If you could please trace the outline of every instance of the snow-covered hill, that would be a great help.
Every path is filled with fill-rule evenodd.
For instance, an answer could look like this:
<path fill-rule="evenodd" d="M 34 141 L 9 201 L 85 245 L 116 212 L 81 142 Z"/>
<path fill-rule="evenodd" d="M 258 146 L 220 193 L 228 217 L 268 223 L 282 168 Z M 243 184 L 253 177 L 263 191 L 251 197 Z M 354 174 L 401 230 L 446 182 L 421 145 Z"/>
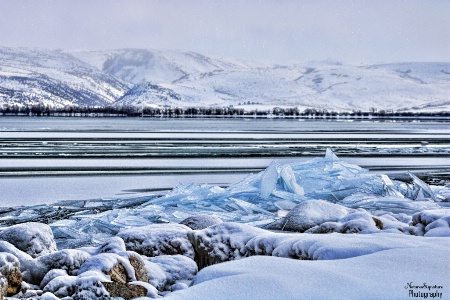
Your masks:
<path fill-rule="evenodd" d="M 69 53 L 57 50 L 53 50 L 0 47 L 0 104 L 5 103 L 31 104 L 38 103 L 51 104 L 56 106 L 69 105 L 105 105 L 110 104 L 123 95 L 131 86 L 127 83 L 76 58 Z"/>
<path fill-rule="evenodd" d="M 28 49 L 0 48 L 0 103 L 46 101 L 57 104 L 102 105 L 111 103 L 144 106 L 148 105 L 161 106 L 240 106 L 248 108 L 260 108 L 277 106 L 337 110 L 364 110 L 377 109 L 437 111 L 449 109 L 450 63 L 406 63 L 379 65 L 344 65 L 334 62 L 315 62 L 299 64 L 280 65 L 213 58 L 191 52 L 130 49 L 103 51 L 72 52 Z"/>

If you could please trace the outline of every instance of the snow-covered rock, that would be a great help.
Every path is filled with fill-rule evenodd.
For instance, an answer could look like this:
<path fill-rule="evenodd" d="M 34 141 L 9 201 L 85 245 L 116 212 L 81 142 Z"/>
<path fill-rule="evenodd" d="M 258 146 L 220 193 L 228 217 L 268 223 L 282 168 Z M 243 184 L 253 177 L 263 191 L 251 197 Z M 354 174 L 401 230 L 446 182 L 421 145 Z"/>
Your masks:
<path fill-rule="evenodd" d="M 107 276 L 111 281 L 120 282 L 124 283 L 136 280 L 135 272 L 133 267 L 130 263 L 128 259 L 113 253 L 103 253 L 93 256 L 83 263 L 79 271 L 79 275 L 89 271 L 100 272 Z"/>
<path fill-rule="evenodd" d="M 76 285 L 77 277 L 75 276 L 69 276 L 65 275 L 67 276 L 58 276 L 56 277 L 46 284 L 43 289 L 43 293 L 50 292 L 59 298 L 68 297 L 66 296 L 71 296 L 74 294 Z"/>
<path fill-rule="evenodd" d="M 194 278 L 198 271 L 198 268 L 195 262 L 191 259 L 185 256 L 181 255 L 162 255 L 160 256 L 152 257 L 148 258 L 149 261 L 159 266 L 165 275 L 165 283 L 164 290 L 170 291 L 177 288 L 177 286 L 181 288 L 180 284 L 189 285 Z"/>
<path fill-rule="evenodd" d="M 349 213 L 349 209 L 340 205 L 331 203 L 323 200 L 311 200 L 309 201 L 305 201 L 297 205 L 289 212 L 281 223 L 283 224 L 281 228 L 276 228 L 278 229 L 290 231 L 302 232 L 326 222 L 334 222 L 344 217 Z"/>
<path fill-rule="evenodd" d="M 41 290 L 51 281 L 57 277 L 64 276 L 68 276 L 67 272 L 66 270 L 58 269 L 52 269 L 46 274 L 40 283 L 40 286 Z"/>
<path fill-rule="evenodd" d="M 194 250 L 188 238 L 188 232 L 192 231 L 189 227 L 179 224 L 153 224 L 147 226 L 131 228 L 120 231 L 117 236 L 121 237 L 124 241 L 127 249 L 149 257 L 163 255 L 165 254 L 170 255 L 180 254 L 194 259 Z"/>
<path fill-rule="evenodd" d="M 211 215 L 195 215 L 187 218 L 180 222 L 180 224 L 184 225 L 194 230 L 200 230 L 216 224 L 219 224 L 223 222 L 221 219 L 215 216 Z"/>
<path fill-rule="evenodd" d="M 88 253 L 80 250 L 72 249 L 64 249 L 45 255 L 41 256 L 36 259 L 38 263 L 45 265 L 49 270 L 56 269 L 61 269 L 67 271 L 68 275 L 77 275 L 80 268 L 83 263 L 91 257 Z"/>
<path fill-rule="evenodd" d="M 153 286 L 159 291 L 163 291 L 165 289 L 167 281 L 167 276 L 159 264 L 154 263 L 146 259 L 145 262 L 145 268 L 147 272 L 147 275 L 149 279 L 148 282 Z"/>
<path fill-rule="evenodd" d="M 43 255 L 51 253 L 57 250 L 57 249 L 53 234 L 51 229 L 48 225 L 40 223 L 31 222 L 11 226 L 0 231 L 0 240 L 6 241 L 12 244 L 17 248 L 27 253 L 34 258 Z"/>
<path fill-rule="evenodd" d="M 0 252 L 4 252 L 9 253 L 16 257 L 19 261 L 20 265 L 20 269 L 22 273 L 23 280 L 29 283 L 35 284 L 39 284 L 42 279 L 48 271 L 48 268 L 43 264 L 34 259 L 28 254 L 18 249 L 13 245 L 5 241 L 0 241 Z"/>
<path fill-rule="evenodd" d="M 248 225 L 228 222 L 224 222 L 198 231 L 193 231 L 189 232 L 189 238 L 195 249 L 195 260 L 199 268 L 200 269 L 209 265 L 235 259 L 238 259 L 249 255 L 245 247 L 246 242 L 257 235 L 265 233 L 267 231 L 257 228 Z"/>
<path fill-rule="evenodd" d="M 104 286 L 102 282 L 105 282 L 109 280 L 102 272 L 96 271 L 88 271 L 84 273 L 77 276 L 75 291 L 74 295 L 72 296 L 74 300 L 89 300 L 94 299 L 107 300 L 111 299 L 110 295 Z"/>

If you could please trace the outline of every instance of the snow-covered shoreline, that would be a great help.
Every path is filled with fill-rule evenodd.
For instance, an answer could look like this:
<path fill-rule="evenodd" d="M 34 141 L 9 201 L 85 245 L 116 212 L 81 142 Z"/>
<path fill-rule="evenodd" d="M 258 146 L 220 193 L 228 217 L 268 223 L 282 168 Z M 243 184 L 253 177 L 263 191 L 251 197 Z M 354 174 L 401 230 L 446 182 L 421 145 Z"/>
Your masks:
<path fill-rule="evenodd" d="M 138 200 L 132 205 L 108 207 L 101 211 L 102 203 L 80 201 L 79 207 L 62 206 L 59 212 L 61 220 L 48 219 L 49 225 L 29 222 L 3 228 L 0 232 L 0 270 L 4 294 L 24 299 L 108 299 L 120 296 L 128 300 L 142 295 L 153 298 L 163 296 L 172 299 L 304 299 L 404 299 L 434 297 L 445 299 L 450 295 L 448 282 L 450 249 L 450 210 L 448 206 L 450 191 L 449 186 L 430 186 L 411 174 L 412 183 L 395 181 L 384 175 L 372 174 L 360 167 L 342 161 L 329 149 L 324 157 L 304 162 L 280 164 L 275 161 L 264 171 L 247 177 L 243 180 L 226 188 L 210 185 L 183 184 L 162 196 Z M 32 220 L 33 209 L 2 213 L 2 225 L 10 218 Z M 420 288 L 425 284 L 436 288 L 430 289 Z"/>

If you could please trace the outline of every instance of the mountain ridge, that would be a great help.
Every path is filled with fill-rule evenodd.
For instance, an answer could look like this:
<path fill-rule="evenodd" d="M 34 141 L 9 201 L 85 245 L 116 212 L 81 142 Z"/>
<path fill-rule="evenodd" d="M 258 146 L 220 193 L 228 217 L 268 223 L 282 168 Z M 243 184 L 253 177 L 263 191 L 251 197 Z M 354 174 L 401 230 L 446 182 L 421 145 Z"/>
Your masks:
<path fill-rule="evenodd" d="M 40 103 L 55 106 L 73 105 L 86 106 L 126 105 L 143 107 L 180 106 L 230 106 L 246 108 L 295 107 L 302 109 L 310 108 L 342 111 L 378 109 L 400 111 L 449 111 L 450 63 L 404 63 L 365 65 L 347 65 L 330 61 L 288 64 L 272 64 L 222 58 L 215 58 L 192 52 L 151 50 L 147 49 L 123 49 L 104 51 L 73 51 L 0 47 L 0 104 L 23 104 Z"/>

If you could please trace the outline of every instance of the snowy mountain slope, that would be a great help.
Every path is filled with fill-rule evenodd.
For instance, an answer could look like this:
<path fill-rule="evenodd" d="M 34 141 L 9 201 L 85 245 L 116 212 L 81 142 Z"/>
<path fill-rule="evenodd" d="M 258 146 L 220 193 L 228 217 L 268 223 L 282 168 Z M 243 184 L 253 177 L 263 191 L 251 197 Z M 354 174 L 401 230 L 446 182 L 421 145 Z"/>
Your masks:
<path fill-rule="evenodd" d="M 145 92 L 140 90 L 139 97 L 130 92 L 118 101 L 129 104 L 138 103 L 184 105 L 190 105 L 196 103 L 203 105 L 237 105 L 249 102 L 272 106 L 297 106 L 326 109 L 349 110 L 357 109 L 366 110 L 373 108 L 382 109 L 405 110 L 429 108 L 446 109 L 450 106 L 448 91 L 450 79 L 450 64 L 431 63 L 425 64 L 413 63 L 377 66 L 350 66 L 323 64 L 309 65 L 271 66 L 265 66 L 253 68 L 235 68 L 218 70 L 206 73 L 194 73 L 181 78 L 176 81 L 158 84 L 160 88 L 171 90 L 176 97 L 170 97 L 166 96 L 162 99 L 155 88 L 150 88 Z"/>
<path fill-rule="evenodd" d="M 26 104 L 39 103 L 50 104 L 59 106 L 71 104 L 80 105 L 102 105 L 111 104 L 129 88 L 127 84 L 113 76 L 103 72 L 88 64 L 79 60 L 70 54 L 56 50 L 50 50 L 0 47 L 0 103 L 17 103 Z"/>
<path fill-rule="evenodd" d="M 68 52 L 47 50 L 0 48 L 0 102 L 17 103 L 43 101 L 50 103 L 87 105 L 92 104 L 104 105 L 109 103 L 142 106 L 150 105 L 157 106 L 240 106 L 248 108 L 265 108 L 278 106 L 338 110 L 369 110 L 373 108 L 380 110 L 446 110 L 450 108 L 449 90 L 450 84 L 450 63 L 405 63 L 378 65 L 344 65 L 330 61 L 299 64 L 277 65 L 209 57 L 192 52 L 128 49 L 105 51 L 76 51 Z"/>

